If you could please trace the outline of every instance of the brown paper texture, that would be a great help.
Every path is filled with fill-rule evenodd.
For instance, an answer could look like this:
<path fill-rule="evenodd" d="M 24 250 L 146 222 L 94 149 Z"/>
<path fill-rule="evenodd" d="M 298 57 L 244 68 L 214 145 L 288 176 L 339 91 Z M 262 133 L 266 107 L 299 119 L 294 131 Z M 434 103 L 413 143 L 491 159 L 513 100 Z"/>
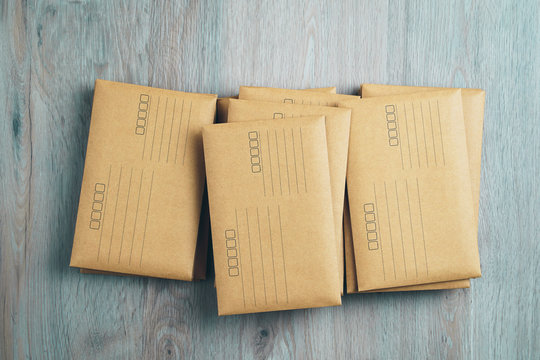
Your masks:
<path fill-rule="evenodd" d="M 481 162 L 482 142 L 484 116 L 485 96 L 485 91 L 480 89 L 461 89 L 464 120 L 465 124 L 466 138 L 469 160 L 469 164 L 475 215 L 475 229 L 478 225 L 479 200 L 480 186 Z M 362 95 L 364 98 L 389 95 L 408 94 L 425 91 L 438 91 L 446 89 L 443 88 L 383 85 L 366 84 L 362 84 Z"/>
<path fill-rule="evenodd" d="M 210 224 L 208 204 L 207 194 L 205 190 L 203 197 L 201 214 L 199 226 L 197 245 L 195 255 L 193 280 L 202 280 L 206 278 L 207 256 L 209 235 L 210 229 Z M 88 274 L 95 274 L 119 276 L 129 276 L 133 274 L 126 274 L 115 272 L 111 272 L 81 268 L 79 273 Z"/>
<path fill-rule="evenodd" d="M 341 287 L 338 281 L 330 184 L 324 117 L 270 120 L 211 125 L 204 128 L 203 133 L 212 233 L 219 315 L 339 305 Z M 285 187 L 287 171 L 291 181 L 291 192 L 281 191 L 275 185 L 280 181 Z M 274 179 L 274 191 L 267 185 Z"/>
<path fill-rule="evenodd" d="M 238 96 L 232 96 L 230 97 L 218 98 L 217 103 L 217 123 L 223 123 L 227 122 L 228 113 L 229 99 L 238 99 Z M 304 91 L 316 91 L 324 93 L 328 93 L 335 94 L 336 92 L 336 87 L 328 87 L 324 88 L 320 88 L 304 89 Z"/>
<path fill-rule="evenodd" d="M 337 90 L 335 86 L 331 87 L 315 88 L 305 89 L 307 90 L 314 91 L 318 91 L 324 93 L 329 93 L 336 94 Z"/>
<path fill-rule="evenodd" d="M 347 184 L 359 291 L 462 279 L 481 276 L 475 230 L 470 178 L 468 164 L 462 160 L 468 158 L 460 90 L 445 91 L 347 101 L 339 105 L 352 108 L 351 134 Z"/>
<path fill-rule="evenodd" d="M 97 79 L 95 87 L 93 109 L 71 261 L 70 266 L 115 273 L 132 274 L 192 281 L 199 270 L 194 261 L 198 255 L 196 251 L 204 183 L 204 169 L 201 134 L 203 125 L 211 124 L 215 117 L 216 95 L 186 93 L 106 81 Z"/>
<path fill-rule="evenodd" d="M 318 91 L 310 91 L 283 89 L 278 88 L 258 87 L 240 86 L 239 99 L 267 101 L 283 103 L 306 105 L 329 106 L 336 106 L 341 101 L 358 99 L 358 96 L 335 94 L 330 94 Z"/>
<path fill-rule="evenodd" d="M 228 115 L 229 101 L 232 99 L 237 99 L 238 97 L 239 96 L 235 96 L 231 97 L 217 98 L 217 105 L 216 112 L 217 116 L 216 123 L 226 123 L 227 121 Z"/>
<path fill-rule="evenodd" d="M 358 293 L 356 274 L 356 268 L 354 256 L 352 234 L 348 202 L 348 196 L 345 197 L 344 218 L 344 230 L 343 230 L 345 246 L 346 282 L 346 292 L 349 294 Z M 389 288 L 390 289 L 381 289 L 366 291 L 364 292 L 386 292 L 409 291 L 432 290 L 454 289 L 470 287 L 470 281 L 467 279 L 463 280 L 460 280 L 436 283 Z"/>
<path fill-rule="evenodd" d="M 291 118 L 302 116 L 324 115 L 326 119 L 326 135 L 330 170 L 331 190 L 333 202 L 334 219 L 336 231 L 336 244 L 338 256 L 339 280 L 343 283 L 343 272 L 344 265 L 343 248 L 342 221 L 346 176 L 350 119 L 351 113 L 349 109 L 342 109 L 334 107 L 302 105 L 246 100 L 230 100 L 229 122 L 245 121 L 249 120 Z M 289 191 L 288 182 L 283 184 L 283 189 L 280 183 L 279 191 Z M 292 191 L 296 190 L 293 185 Z M 278 190 L 276 181 L 276 191 Z"/>

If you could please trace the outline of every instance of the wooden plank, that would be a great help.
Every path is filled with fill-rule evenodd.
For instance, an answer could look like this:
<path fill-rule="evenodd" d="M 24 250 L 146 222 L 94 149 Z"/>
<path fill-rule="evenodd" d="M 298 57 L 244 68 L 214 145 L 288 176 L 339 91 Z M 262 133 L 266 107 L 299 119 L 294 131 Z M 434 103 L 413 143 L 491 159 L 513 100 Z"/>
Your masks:
<path fill-rule="evenodd" d="M 126 78 L 131 82 L 147 83 L 148 72 L 139 70 L 148 68 L 148 61 L 143 51 L 149 35 L 144 26 L 146 5 L 102 4 L 39 2 L 27 4 L 27 28 L 31 53 L 31 84 L 29 110 L 32 127 L 32 190 L 31 212 L 32 216 L 32 230 L 29 234 L 25 283 L 26 287 L 24 307 L 25 320 L 21 322 L 27 332 L 21 339 L 28 343 L 25 356 L 38 356 L 47 353 L 56 358 L 133 357 L 141 353 L 143 344 L 139 340 L 143 331 L 140 326 L 131 326 L 131 322 L 141 324 L 144 299 L 140 294 L 146 285 L 147 279 L 81 275 L 77 270 L 68 267 L 84 161 L 93 94 L 93 82 L 96 77 L 115 79 Z"/>
<path fill-rule="evenodd" d="M 470 14 L 470 38 L 474 45 L 470 50 L 471 62 L 474 66 L 471 75 L 472 81 L 488 89 L 485 114 L 479 231 L 480 250 L 483 278 L 473 284 L 472 335 L 475 342 L 472 355 L 478 358 L 537 358 L 540 350 L 540 285 L 538 278 L 540 271 L 538 257 L 540 253 L 540 222 L 538 218 L 540 211 L 540 149 L 538 120 L 540 115 L 540 70 L 537 63 L 540 53 L 540 9 L 537 2 L 527 1 L 518 5 L 508 1 L 488 10 L 479 4 L 472 4 Z"/>
<path fill-rule="evenodd" d="M 1 7 L 0 40 L 2 51 L 0 55 L 1 68 L 0 95 L 3 110 L 0 125 L 1 134 L 0 147 L 0 239 L 0 293 L 2 308 L 1 313 L 0 350 L 3 358 L 22 357 L 30 353 L 28 335 L 29 330 L 26 325 L 27 318 L 28 292 L 31 288 L 27 282 L 29 265 L 32 261 L 30 239 L 33 228 L 33 213 L 32 206 L 34 197 L 32 180 L 33 176 L 32 123 L 29 111 L 29 97 L 31 76 L 30 69 L 30 53 L 27 30 L 27 8 L 21 3 L 3 3 Z"/>

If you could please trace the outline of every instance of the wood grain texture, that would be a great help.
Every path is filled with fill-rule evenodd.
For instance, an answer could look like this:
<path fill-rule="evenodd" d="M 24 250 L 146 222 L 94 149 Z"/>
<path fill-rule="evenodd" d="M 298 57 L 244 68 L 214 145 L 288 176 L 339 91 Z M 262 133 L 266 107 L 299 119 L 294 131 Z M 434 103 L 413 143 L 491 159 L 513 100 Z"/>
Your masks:
<path fill-rule="evenodd" d="M 0 3 L 0 100 L 3 110 L 0 120 L 0 358 L 116 358 L 410 358 L 465 358 L 482 359 L 537 358 L 540 351 L 540 240 L 540 39 L 539 4 L 535 1 L 398 1 L 288 2 L 210 1 L 192 2 L 114 1 L 79 2 L 6 0 Z M 213 280 L 193 283 L 146 278 L 86 275 L 68 267 L 89 126 L 93 87 L 96 77 L 172 89 L 233 95 L 241 84 L 298 88 L 336 85 L 340 93 L 356 93 L 362 82 L 420 85 L 478 87 L 487 91 L 483 152 L 479 237 L 483 277 L 473 281 L 470 290 L 369 294 L 343 297 L 343 307 L 236 316 L 218 318 Z"/>

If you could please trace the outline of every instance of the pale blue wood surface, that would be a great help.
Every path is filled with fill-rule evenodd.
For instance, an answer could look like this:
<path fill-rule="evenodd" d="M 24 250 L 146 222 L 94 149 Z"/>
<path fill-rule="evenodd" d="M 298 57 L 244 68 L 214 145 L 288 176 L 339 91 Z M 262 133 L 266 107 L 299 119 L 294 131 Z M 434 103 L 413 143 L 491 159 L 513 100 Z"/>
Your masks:
<path fill-rule="evenodd" d="M 224 1 L 189 3 L 140 1 L 80 2 L 44 1 L 3 1 L 0 6 L 0 99 L 3 111 L 0 117 L 0 359 L 13 358 L 240 358 L 411 358 L 538 359 L 540 355 L 540 261 L 540 15 L 537 1 L 421 1 L 271 2 Z M 94 79 L 101 78 L 181 90 L 233 95 L 241 84 L 299 88 L 336 85 L 341 93 L 355 93 L 363 82 L 421 85 L 480 87 L 487 91 L 483 152 L 479 237 L 483 277 L 474 281 L 468 290 L 345 296 L 342 307 L 218 318 L 213 280 L 195 283 L 131 277 L 85 276 L 68 267 L 89 124 Z"/>

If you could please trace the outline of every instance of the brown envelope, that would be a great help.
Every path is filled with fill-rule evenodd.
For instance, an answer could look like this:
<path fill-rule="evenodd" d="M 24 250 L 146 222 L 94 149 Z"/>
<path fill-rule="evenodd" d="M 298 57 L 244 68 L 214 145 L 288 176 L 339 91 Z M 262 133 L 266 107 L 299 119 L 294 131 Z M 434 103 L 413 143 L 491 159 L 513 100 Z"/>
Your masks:
<path fill-rule="evenodd" d="M 347 182 L 348 186 L 358 286 L 360 291 L 454 280 L 480 276 L 480 268 L 474 221 L 469 168 L 462 160 L 468 158 L 460 89 L 387 97 L 381 97 L 344 102 L 339 105 L 353 109 Z M 384 120 L 381 127 L 380 119 Z"/>
<path fill-rule="evenodd" d="M 484 115 L 485 91 L 478 89 L 462 89 L 462 98 L 469 159 L 470 174 L 472 183 L 473 197 L 476 219 L 478 218 L 481 162 L 482 135 Z M 444 90 L 444 88 L 368 84 L 362 84 L 362 94 L 365 98 L 369 97 L 412 93 L 424 91 L 431 91 Z M 347 292 L 352 293 L 357 292 L 356 287 L 356 272 L 354 264 L 354 257 L 350 225 L 344 222 L 344 234 L 346 263 L 347 285 Z M 470 280 L 458 280 L 456 281 L 397 288 L 393 291 L 428 290 L 464 288 L 470 288 Z M 348 217 L 348 209 L 344 209 L 344 218 Z M 476 220 L 474 226 L 478 226 L 478 221 Z"/>
<path fill-rule="evenodd" d="M 202 150 L 202 126 L 214 122 L 216 95 L 194 94 L 146 87 L 101 80 L 96 80 L 92 116 L 71 261 L 70 266 L 115 273 L 132 274 L 186 280 L 193 280 L 199 272 L 196 259 L 204 250 L 204 243 L 198 252 L 197 239 L 204 184 L 204 168 Z"/>
<path fill-rule="evenodd" d="M 337 276 L 337 259 L 335 250 L 331 192 L 324 116 L 313 118 L 298 118 L 211 125 L 203 128 L 204 147 L 211 220 L 219 315 L 341 305 L 340 287 Z M 268 184 L 273 179 L 285 184 L 287 171 L 293 176 L 291 184 L 295 189 L 298 184 L 298 191 L 272 191 Z"/>
<path fill-rule="evenodd" d="M 228 113 L 229 99 L 238 99 L 238 96 L 232 96 L 230 97 L 218 98 L 217 103 L 217 123 L 223 123 L 227 122 Z M 316 91 L 324 93 L 329 93 L 336 94 L 336 87 L 327 87 L 325 88 L 321 88 L 305 89 L 302 91 Z"/>
<path fill-rule="evenodd" d="M 340 283 L 343 283 L 344 262 L 343 253 L 342 221 L 347 164 L 348 144 L 351 113 L 349 109 L 342 109 L 334 107 L 288 104 L 262 101 L 230 100 L 229 111 L 229 122 L 276 118 L 291 118 L 301 116 L 326 115 L 326 134 L 330 168 L 331 190 L 333 200 L 334 218 L 335 223 L 339 274 Z M 285 187 L 289 183 L 284 183 Z M 288 186 L 285 191 L 289 191 Z"/>

